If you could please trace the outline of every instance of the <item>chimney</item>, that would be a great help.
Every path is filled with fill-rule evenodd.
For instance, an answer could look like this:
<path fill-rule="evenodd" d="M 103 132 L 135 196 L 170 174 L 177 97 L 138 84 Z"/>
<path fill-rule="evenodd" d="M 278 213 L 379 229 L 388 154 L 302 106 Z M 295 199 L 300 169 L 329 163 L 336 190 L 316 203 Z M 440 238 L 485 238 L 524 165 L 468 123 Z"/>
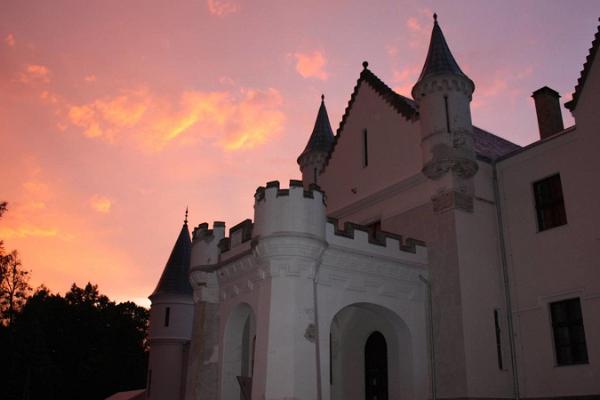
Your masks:
<path fill-rule="evenodd" d="M 534 100 L 538 122 L 540 135 L 540 139 L 544 139 L 563 130 L 564 128 L 560 106 L 559 100 L 560 96 L 558 92 L 546 86 L 545 86 L 533 92 L 532 96 Z"/>

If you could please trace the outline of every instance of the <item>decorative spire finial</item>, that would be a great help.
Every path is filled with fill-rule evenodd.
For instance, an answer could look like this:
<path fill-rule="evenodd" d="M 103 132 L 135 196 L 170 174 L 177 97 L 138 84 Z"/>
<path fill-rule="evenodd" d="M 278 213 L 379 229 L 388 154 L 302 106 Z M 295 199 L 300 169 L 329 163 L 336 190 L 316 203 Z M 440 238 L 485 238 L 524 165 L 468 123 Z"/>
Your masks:
<path fill-rule="evenodd" d="M 325 97 L 323 93 L 321 96 L 322 104 L 324 101 L 324 99 Z"/>
<path fill-rule="evenodd" d="M 364 69 L 367 69 L 368 65 L 368 62 L 367 61 L 363 61 L 362 65 Z"/>
<path fill-rule="evenodd" d="M 437 13 L 434 13 L 433 15 L 434 23 L 437 23 Z"/>
<path fill-rule="evenodd" d="M 188 206 L 186 206 L 185 216 L 184 223 L 185 224 L 187 225 L 188 221 Z"/>

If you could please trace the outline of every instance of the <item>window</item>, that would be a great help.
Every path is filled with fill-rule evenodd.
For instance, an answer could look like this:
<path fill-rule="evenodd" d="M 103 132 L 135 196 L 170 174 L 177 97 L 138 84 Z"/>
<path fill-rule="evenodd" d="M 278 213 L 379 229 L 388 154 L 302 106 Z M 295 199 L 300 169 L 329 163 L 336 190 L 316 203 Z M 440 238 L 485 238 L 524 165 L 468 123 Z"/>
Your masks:
<path fill-rule="evenodd" d="M 165 311 L 164 326 L 167 327 L 169 326 L 170 320 L 170 307 L 166 307 Z"/>
<path fill-rule="evenodd" d="M 501 331 L 499 323 L 499 312 L 496 308 L 494 311 L 495 332 L 496 342 L 497 360 L 498 364 L 498 368 L 503 371 L 502 343 L 501 345 Z"/>
<path fill-rule="evenodd" d="M 538 225 L 538 230 L 541 231 L 566 224 L 567 222 L 562 190 L 560 175 L 556 174 L 542 180 L 538 181 L 533 184 Z"/>
<path fill-rule="evenodd" d="M 363 134 L 363 167 L 367 167 L 368 165 L 368 134 L 367 129 L 364 129 Z"/>
<path fill-rule="evenodd" d="M 550 308 L 554 340 L 557 365 L 570 365 L 587 363 L 588 359 L 586 342 L 580 302 L 579 298 L 570 299 L 551 303 Z"/>

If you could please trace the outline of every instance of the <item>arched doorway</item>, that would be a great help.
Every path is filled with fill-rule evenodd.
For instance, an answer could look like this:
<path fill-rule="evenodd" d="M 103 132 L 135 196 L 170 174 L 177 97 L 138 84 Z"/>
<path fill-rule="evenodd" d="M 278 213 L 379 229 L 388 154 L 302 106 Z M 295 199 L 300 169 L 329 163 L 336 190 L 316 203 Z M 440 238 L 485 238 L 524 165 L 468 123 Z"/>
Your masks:
<path fill-rule="evenodd" d="M 221 391 L 223 400 L 250 400 L 254 361 L 254 353 L 256 325 L 255 320 L 254 313 L 248 304 L 244 303 L 238 305 L 231 313 L 228 320 L 224 334 L 223 343 L 223 353 L 222 374 Z"/>
<path fill-rule="evenodd" d="M 364 369 L 365 377 L 365 400 L 388 400 L 388 376 L 387 353 L 387 345 L 384 336 L 379 332 L 375 330 L 367 339 L 364 351 L 365 357 L 365 365 Z"/>
<path fill-rule="evenodd" d="M 407 325 L 396 313 L 385 307 L 370 303 L 355 303 L 340 310 L 334 317 L 331 324 L 330 357 L 330 400 L 369 400 L 410 399 L 414 398 L 414 370 L 411 335 Z"/>

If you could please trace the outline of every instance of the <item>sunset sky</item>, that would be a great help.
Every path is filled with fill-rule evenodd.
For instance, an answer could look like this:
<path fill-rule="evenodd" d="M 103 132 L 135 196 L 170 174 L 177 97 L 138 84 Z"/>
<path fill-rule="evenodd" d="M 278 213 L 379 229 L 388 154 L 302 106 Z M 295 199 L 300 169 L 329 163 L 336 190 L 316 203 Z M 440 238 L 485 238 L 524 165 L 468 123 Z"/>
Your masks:
<path fill-rule="evenodd" d="M 369 60 L 369 68 L 397 92 L 408 96 L 425 59 L 434 10 L 458 63 L 476 84 L 472 108 L 474 124 L 522 145 L 537 138 L 537 123 L 530 93 L 547 84 L 569 100 L 599 22 L 600 1 L 380 1 L 104 0 L 2 0 L 0 4 L 0 199 L 9 202 L 9 210 L 0 221 L 0 237 L 8 250 L 19 249 L 25 268 L 32 270 L 32 286 L 44 285 L 63 294 L 71 284 L 97 283 L 102 292 L 117 300 L 132 300 L 146 306 L 183 222 L 185 208 L 189 205 L 191 227 L 205 221 L 224 220 L 229 227 L 251 216 L 255 188 L 269 180 L 299 178 L 296 159 L 306 143 L 314 123 L 322 92 L 335 132 L 362 67 L 362 60 Z M 566 127 L 574 122 L 564 109 Z"/>

